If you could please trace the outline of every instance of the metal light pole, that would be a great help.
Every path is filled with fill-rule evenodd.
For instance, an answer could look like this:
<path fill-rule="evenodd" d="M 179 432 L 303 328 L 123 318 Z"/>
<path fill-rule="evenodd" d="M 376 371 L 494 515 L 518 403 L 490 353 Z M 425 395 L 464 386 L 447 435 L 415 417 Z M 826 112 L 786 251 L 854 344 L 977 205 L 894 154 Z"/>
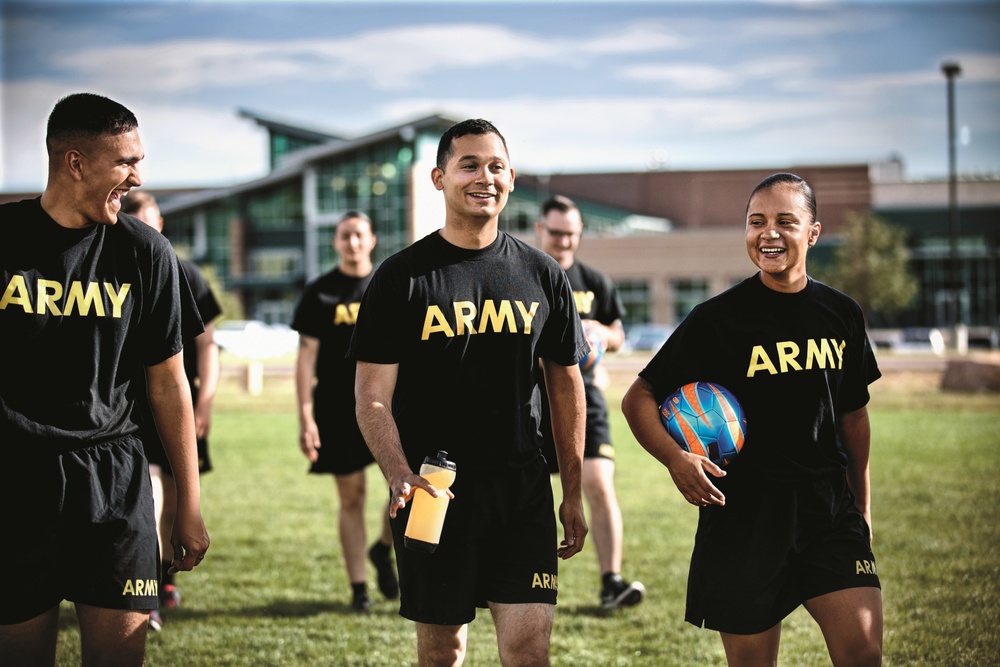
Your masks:
<path fill-rule="evenodd" d="M 951 321 L 954 347 L 961 350 L 963 346 L 960 340 L 962 327 L 961 298 L 962 289 L 961 268 L 958 255 L 959 215 L 957 203 L 957 184 L 956 161 L 954 81 L 956 77 L 962 75 L 959 63 L 950 61 L 942 63 L 941 68 L 947 80 L 948 147 L 949 155 L 949 187 L 948 191 L 949 223 L 949 244 L 950 250 L 948 279 L 950 283 L 953 309 Z"/>

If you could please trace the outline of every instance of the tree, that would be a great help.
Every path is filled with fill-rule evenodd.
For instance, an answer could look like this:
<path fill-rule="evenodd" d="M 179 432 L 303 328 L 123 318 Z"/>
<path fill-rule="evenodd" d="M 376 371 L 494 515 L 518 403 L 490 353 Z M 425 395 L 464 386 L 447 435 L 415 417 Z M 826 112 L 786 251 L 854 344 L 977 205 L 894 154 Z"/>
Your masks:
<path fill-rule="evenodd" d="M 213 265 L 201 265 L 200 268 L 203 274 L 218 302 L 222 311 L 219 321 L 237 319 L 242 319 L 245 317 L 242 303 L 237 294 L 233 292 L 224 290 L 222 283 Z"/>
<path fill-rule="evenodd" d="M 900 311 L 909 305 L 918 292 L 918 281 L 908 270 L 909 255 L 905 231 L 876 216 L 848 213 L 845 231 L 840 235 L 841 244 L 835 250 L 833 264 L 816 272 L 819 279 L 854 298 L 862 308 L 869 323 L 873 313 L 885 315 Z"/>

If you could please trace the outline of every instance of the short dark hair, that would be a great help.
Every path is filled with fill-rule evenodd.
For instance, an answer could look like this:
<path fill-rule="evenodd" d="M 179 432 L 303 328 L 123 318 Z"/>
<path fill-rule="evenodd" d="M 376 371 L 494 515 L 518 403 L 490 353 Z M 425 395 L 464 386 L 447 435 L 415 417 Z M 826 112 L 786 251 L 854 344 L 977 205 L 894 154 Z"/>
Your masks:
<path fill-rule="evenodd" d="M 81 140 L 88 141 L 104 135 L 118 135 L 138 129 L 138 122 L 134 114 L 124 106 L 108 98 L 90 93 L 78 93 L 64 97 L 57 102 L 49 116 L 47 126 L 46 145 L 49 152 L 68 149 L 68 143 Z"/>
<path fill-rule="evenodd" d="M 475 135 L 496 134 L 500 139 L 504 147 L 505 152 L 509 153 L 505 139 L 496 127 L 489 121 L 482 119 L 468 119 L 453 125 L 442 135 L 438 146 L 436 164 L 439 169 L 444 169 L 453 152 L 453 141 L 460 137 L 468 135 Z"/>
<path fill-rule="evenodd" d="M 142 190 L 132 190 L 122 200 L 121 212 L 132 215 L 149 205 L 157 205 L 156 198 L 149 192 Z"/>
<path fill-rule="evenodd" d="M 748 199 L 744 217 L 749 214 L 749 204 L 755 194 L 759 191 L 783 184 L 787 184 L 796 187 L 804 197 L 811 216 L 811 222 L 816 222 L 817 208 L 815 194 L 809 183 L 797 175 L 785 172 L 780 172 L 772 175 L 766 178 L 757 185 L 751 193 Z"/>
<path fill-rule="evenodd" d="M 562 213 L 567 213 L 572 210 L 579 210 L 576 204 L 568 197 L 561 195 L 554 195 L 542 203 L 541 208 L 541 216 L 544 218 L 551 211 L 556 210 Z"/>
<path fill-rule="evenodd" d="M 374 231 L 374 226 L 369 216 L 363 212 L 353 210 L 345 213 L 338 219 L 334 226 L 334 234 L 338 230 L 341 223 L 351 219 L 358 219 L 367 222 L 370 228 Z"/>

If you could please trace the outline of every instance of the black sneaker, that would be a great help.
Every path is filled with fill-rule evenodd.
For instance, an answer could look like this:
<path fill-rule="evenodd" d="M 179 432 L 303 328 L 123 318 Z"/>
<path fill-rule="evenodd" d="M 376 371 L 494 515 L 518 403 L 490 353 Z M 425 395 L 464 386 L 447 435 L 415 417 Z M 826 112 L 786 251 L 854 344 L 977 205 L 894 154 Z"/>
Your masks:
<path fill-rule="evenodd" d="M 161 607 L 171 609 L 175 609 L 181 607 L 181 595 L 178 588 L 172 584 L 165 584 L 159 594 L 159 599 Z"/>
<path fill-rule="evenodd" d="M 377 572 L 377 584 L 380 591 L 386 599 L 396 599 L 399 594 L 399 586 L 396 572 L 392 557 L 392 548 L 376 540 L 369 550 L 368 555 Z"/>
<path fill-rule="evenodd" d="M 629 582 L 617 577 L 603 588 L 600 595 L 602 610 L 613 610 L 621 607 L 638 605 L 644 599 L 645 589 L 642 583 L 637 581 Z"/>
<path fill-rule="evenodd" d="M 149 628 L 157 632 L 161 631 L 164 623 L 161 613 L 157 610 L 152 610 L 149 615 L 149 619 L 148 622 Z"/>
<path fill-rule="evenodd" d="M 371 607 L 371 600 L 366 593 L 359 595 L 355 595 L 352 601 L 351 606 L 352 610 L 357 613 L 368 613 Z"/>

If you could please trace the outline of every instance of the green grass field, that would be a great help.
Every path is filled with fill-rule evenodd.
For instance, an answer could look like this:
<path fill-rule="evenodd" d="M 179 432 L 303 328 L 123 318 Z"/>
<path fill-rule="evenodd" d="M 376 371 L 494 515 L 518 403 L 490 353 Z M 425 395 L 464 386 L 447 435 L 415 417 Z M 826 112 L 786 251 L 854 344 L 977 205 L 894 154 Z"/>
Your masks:
<path fill-rule="evenodd" d="M 263 395 L 248 396 L 234 379 L 227 380 L 219 396 L 211 440 L 215 471 L 203 477 L 203 509 L 213 542 L 207 560 L 196 572 L 179 575 L 184 607 L 168 613 L 165 629 L 148 638 L 147 665 L 248 666 L 415 665 L 414 628 L 370 584 L 375 604 L 369 616 L 352 616 L 336 531 L 336 497 L 331 477 L 306 475 L 307 461 L 299 454 L 291 379 L 268 377 Z M 872 471 L 875 542 L 885 604 L 885 665 L 1000 665 L 1000 485 L 1000 401 L 996 395 L 942 395 L 931 382 L 915 377 L 882 380 L 874 386 Z M 617 408 L 624 387 L 615 383 L 610 391 L 618 456 L 617 485 L 626 526 L 625 575 L 645 582 L 649 596 L 641 606 L 605 616 L 597 606 L 598 574 L 592 545 L 562 566 L 551 657 L 554 665 L 725 665 L 719 635 L 683 623 L 684 590 L 697 513 L 678 495 L 667 473 L 634 442 Z M 798 666 L 829 665 L 822 635 L 801 608 L 784 621 L 780 663 Z M 488 611 L 470 626 L 468 666 L 499 664 Z M 58 665 L 79 665 L 79 635 L 71 605 L 63 604 Z M 373 466 L 370 470 L 369 531 L 373 535 L 386 485 Z"/>

